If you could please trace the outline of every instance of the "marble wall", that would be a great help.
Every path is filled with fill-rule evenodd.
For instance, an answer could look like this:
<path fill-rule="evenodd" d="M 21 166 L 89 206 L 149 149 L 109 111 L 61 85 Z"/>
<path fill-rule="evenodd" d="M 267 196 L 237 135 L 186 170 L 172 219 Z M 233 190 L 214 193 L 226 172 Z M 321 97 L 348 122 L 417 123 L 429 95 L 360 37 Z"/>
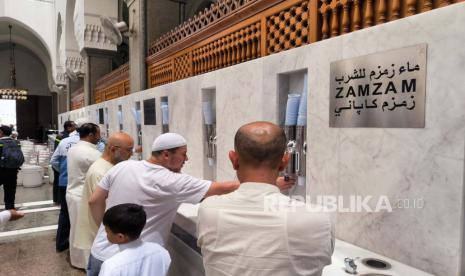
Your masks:
<path fill-rule="evenodd" d="M 170 131 L 185 135 L 189 144 L 189 159 L 183 171 L 202 178 L 206 164 L 201 103 L 203 89 L 215 89 L 216 94 L 218 159 L 216 175 L 219 181 L 236 178 L 228 159 L 228 151 L 233 148 L 233 137 L 239 126 L 250 121 L 263 120 L 278 122 L 284 109 L 278 106 L 279 93 L 285 93 L 279 78 L 286 74 L 308 70 L 308 125 L 307 140 L 308 146 L 306 194 L 310 196 L 323 195 L 338 195 L 348 199 L 351 195 L 372 196 L 375 200 L 380 196 L 388 196 L 393 208 L 392 212 L 368 213 L 338 213 L 336 225 L 338 238 L 428 272 L 440 275 L 460 275 L 462 263 L 464 178 L 465 134 L 465 100 L 463 75 L 465 66 L 465 37 L 462 30 L 465 20 L 465 4 L 461 3 L 363 30 L 285 52 L 151 89 L 84 109 L 107 106 L 110 112 L 110 131 L 118 130 L 117 105 L 123 105 L 124 130 L 135 135 L 135 121 L 130 110 L 136 102 L 156 97 L 157 126 L 142 126 L 144 157 L 149 157 L 152 140 L 161 133 L 160 97 L 168 96 L 170 108 Z M 329 70 L 331 62 L 413 45 L 427 43 L 426 123 L 423 129 L 370 128 L 329 128 Z M 81 110 L 59 116 L 78 116 Z M 411 203 L 407 209 L 397 204 L 406 202 Z M 425 203 L 420 208 L 411 206 L 415 202 Z"/>
<path fill-rule="evenodd" d="M 311 193 L 342 195 L 346 199 L 351 195 L 371 196 L 375 198 L 386 195 L 392 204 L 393 212 L 371 213 L 338 213 L 337 226 L 339 238 L 437 275 L 460 275 L 462 249 L 464 165 L 465 101 L 463 90 L 464 81 L 462 77 L 465 63 L 465 49 L 461 46 L 465 41 L 465 37 L 459 34 L 465 20 L 463 3 L 379 26 L 327 41 L 328 45 L 315 45 L 314 50 L 320 49 L 321 55 L 312 55 L 312 63 L 319 67 L 310 66 L 310 84 L 309 99 L 315 99 L 309 103 L 309 128 L 310 154 L 308 168 L 313 173 L 308 182 Z M 426 121 L 424 129 L 328 128 L 328 103 L 329 79 L 329 62 L 427 42 Z M 424 202 L 423 208 L 413 208 L 412 204 Z M 340 48 L 337 54 L 327 50 Z M 405 202 L 410 202 L 409 208 L 402 208 Z"/>

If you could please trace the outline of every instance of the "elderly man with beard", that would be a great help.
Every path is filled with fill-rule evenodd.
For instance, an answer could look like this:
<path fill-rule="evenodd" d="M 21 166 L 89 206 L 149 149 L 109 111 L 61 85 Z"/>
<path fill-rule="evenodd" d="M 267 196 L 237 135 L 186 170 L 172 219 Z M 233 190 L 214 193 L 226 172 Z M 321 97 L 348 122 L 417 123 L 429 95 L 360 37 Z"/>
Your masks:
<path fill-rule="evenodd" d="M 181 203 L 199 203 L 204 197 L 231 192 L 237 188 L 239 184 L 237 181 L 221 182 L 215 182 L 198 179 L 189 175 L 181 173 L 181 169 L 187 160 L 187 142 L 181 135 L 174 133 L 165 133 L 156 138 L 152 146 L 152 154 L 148 160 L 138 161 L 128 160 L 118 164 L 108 171 L 99 183 L 89 202 L 91 213 L 96 222 L 100 224 L 105 210 L 119 204 L 128 203 L 135 203 L 143 206 L 147 216 L 147 222 L 140 238 L 146 242 L 154 242 L 163 246 L 167 239 L 178 208 Z M 103 226 L 101 224 L 91 249 L 87 272 L 88 276 L 98 275 L 102 263 L 120 251 L 119 247 L 109 242 Z"/>
<path fill-rule="evenodd" d="M 134 142 L 133 138 L 128 134 L 124 132 L 118 132 L 111 135 L 108 140 L 102 156 L 91 165 L 86 175 L 79 212 L 78 212 L 76 228 L 77 230 L 75 234 L 74 246 L 84 251 L 87 263 L 91 247 L 98 230 L 98 225 L 94 220 L 90 212 L 88 202 L 97 185 L 109 169 L 115 165 L 130 158 L 133 152 Z"/>

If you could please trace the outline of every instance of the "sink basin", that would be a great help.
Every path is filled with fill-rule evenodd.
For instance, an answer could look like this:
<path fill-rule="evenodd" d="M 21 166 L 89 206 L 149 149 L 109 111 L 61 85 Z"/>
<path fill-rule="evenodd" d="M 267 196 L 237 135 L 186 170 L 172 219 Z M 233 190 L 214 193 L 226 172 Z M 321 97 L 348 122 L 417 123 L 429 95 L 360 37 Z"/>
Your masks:
<path fill-rule="evenodd" d="M 361 263 L 370 268 L 379 269 L 390 269 L 391 267 L 391 265 L 386 261 L 380 260 L 382 259 L 370 258 L 366 258 L 361 260 Z"/>
<path fill-rule="evenodd" d="M 356 246 L 340 240 L 336 240 L 334 252 L 332 258 L 332 264 L 324 268 L 322 276 L 342 276 L 340 275 L 350 276 L 355 274 L 350 274 L 345 271 L 346 266 L 344 260 L 348 257 L 354 259 L 357 266 L 357 272 L 359 273 L 354 276 L 402 276 L 406 275 L 425 276 L 433 276 L 433 275 L 419 270 L 389 258 Z"/>

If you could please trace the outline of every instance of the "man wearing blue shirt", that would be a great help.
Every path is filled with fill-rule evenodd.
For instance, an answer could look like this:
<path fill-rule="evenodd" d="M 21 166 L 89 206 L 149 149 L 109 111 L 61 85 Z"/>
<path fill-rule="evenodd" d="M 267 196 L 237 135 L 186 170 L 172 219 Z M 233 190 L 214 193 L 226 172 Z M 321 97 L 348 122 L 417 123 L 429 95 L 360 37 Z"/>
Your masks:
<path fill-rule="evenodd" d="M 80 140 L 79 134 L 77 129 L 69 134 L 69 137 L 61 140 L 51 158 L 50 162 L 53 168 L 59 172 L 58 187 L 58 196 L 61 207 L 59 215 L 58 226 L 56 240 L 56 248 L 57 252 L 61 252 L 67 250 L 69 246 L 70 223 L 66 198 L 66 191 L 68 182 L 67 165 L 67 154 L 68 150 Z M 83 119 L 79 119 L 75 121 L 79 127 L 88 120 Z"/>

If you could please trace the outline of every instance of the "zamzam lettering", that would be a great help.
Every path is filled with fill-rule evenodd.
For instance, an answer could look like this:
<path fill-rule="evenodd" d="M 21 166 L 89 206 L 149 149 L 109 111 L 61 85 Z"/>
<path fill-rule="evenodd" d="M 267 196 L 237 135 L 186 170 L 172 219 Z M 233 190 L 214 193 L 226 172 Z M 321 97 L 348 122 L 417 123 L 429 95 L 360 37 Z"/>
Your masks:
<path fill-rule="evenodd" d="M 416 92 L 416 79 L 411 79 L 409 80 L 402 80 L 400 87 L 396 87 L 395 83 L 391 81 L 387 83 L 377 82 L 370 84 L 362 84 L 354 86 L 344 87 L 336 87 L 337 95 L 336 93 L 336 98 L 341 98 L 358 97 L 374 95 L 392 94 L 403 93 Z"/>

